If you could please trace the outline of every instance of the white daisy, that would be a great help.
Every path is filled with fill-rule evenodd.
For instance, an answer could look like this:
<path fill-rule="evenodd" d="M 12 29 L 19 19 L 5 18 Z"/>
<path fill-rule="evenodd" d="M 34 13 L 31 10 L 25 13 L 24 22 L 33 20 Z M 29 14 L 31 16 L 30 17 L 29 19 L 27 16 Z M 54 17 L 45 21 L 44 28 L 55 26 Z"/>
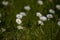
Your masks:
<path fill-rule="evenodd" d="M 4 32 L 7 30 L 5 28 L 1 28 L 1 31 Z"/>
<path fill-rule="evenodd" d="M 53 18 L 53 15 L 51 14 L 47 14 L 47 18 Z"/>
<path fill-rule="evenodd" d="M 47 19 L 48 18 L 44 16 L 40 16 L 42 17 L 39 17 L 41 21 L 46 21 Z"/>
<path fill-rule="evenodd" d="M 22 19 L 23 16 L 19 14 L 18 15 L 17 13 L 16 18 Z"/>
<path fill-rule="evenodd" d="M 2 4 L 6 6 L 8 5 L 8 1 L 2 1 Z"/>
<path fill-rule="evenodd" d="M 24 9 L 28 11 L 31 9 L 30 6 L 24 6 Z"/>
<path fill-rule="evenodd" d="M 22 23 L 21 19 L 18 19 L 17 17 L 16 22 L 17 24 L 21 24 Z"/>
<path fill-rule="evenodd" d="M 44 25 L 44 23 L 41 23 L 41 25 Z"/>
<path fill-rule="evenodd" d="M 36 16 L 38 16 L 38 17 L 43 15 L 39 12 L 36 12 Z"/>
<path fill-rule="evenodd" d="M 39 0 L 38 0 L 38 4 L 41 5 L 43 5 L 43 1 Z"/>
<path fill-rule="evenodd" d="M 26 13 L 24 12 L 20 12 L 20 15 L 25 16 L 26 16 Z"/>
<path fill-rule="evenodd" d="M 19 30 L 25 28 L 21 26 L 17 26 L 17 30 L 18 28 Z"/>
<path fill-rule="evenodd" d="M 58 24 L 59 27 L 60 25 L 60 21 L 59 20 L 57 24 Z"/>
<path fill-rule="evenodd" d="M 49 9 L 49 12 L 54 14 L 56 12 L 52 9 Z"/>
<path fill-rule="evenodd" d="M 60 9 L 60 5 L 56 5 L 56 7 L 59 11 Z"/>
<path fill-rule="evenodd" d="M 40 20 L 38 20 L 38 24 L 44 25 L 44 23 Z"/>

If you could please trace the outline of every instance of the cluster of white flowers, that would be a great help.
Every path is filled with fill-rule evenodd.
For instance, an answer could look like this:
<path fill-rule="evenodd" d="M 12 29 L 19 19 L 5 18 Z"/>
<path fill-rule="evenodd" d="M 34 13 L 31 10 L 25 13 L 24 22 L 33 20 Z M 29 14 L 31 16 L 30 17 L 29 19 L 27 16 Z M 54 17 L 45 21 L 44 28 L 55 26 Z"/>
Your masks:
<path fill-rule="evenodd" d="M 42 0 L 38 0 L 38 4 L 41 5 L 43 5 L 43 1 Z"/>
<path fill-rule="evenodd" d="M 36 12 L 36 16 L 39 17 L 40 20 L 38 20 L 38 24 L 44 25 L 43 21 L 46 21 L 47 19 L 47 17 L 43 16 L 40 12 Z"/>
<path fill-rule="evenodd" d="M 52 14 L 48 14 L 45 16 L 43 16 L 40 12 L 36 12 L 36 16 L 39 17 L 38 24 L 44 25 L 44 23 L 42 22 L 47 21 L 47 19 L 53 18 L 53 15 L 51 15 L 55 13 L 56 12 L 52 9 L 49 9 L 49 13 L 53 13 Z M 18 14 L 16 14 L 16 23 L 18 24 L 17 28 L 19 29 L 23 29 L 24 28 L 20 25 L 22 22 L 22 20 L 20 20 L 24 17 L 22 16 L 26 16 L 26 13 L 25 12 L 21 12 Z M 28 4 L 27 6 L 24 6 L 24 9 L 28 11 L 32 9 L 31 8 Z M 5 7 L 6 6 L 10 3 L 7 1 L 2 1 L 2 3 Z M 42 0 L 38 0 L 38 2 L 36 2 L 40 5 L 43 5 L 44 4 Z M 60 5 L 58 4 L 57 3 L 56 7 L 59 11 L 60 9 Z M 60 26 L 60 22 L 59 20 L 57 24 Z M 6 31 L 4 30 L 6 29 L 2 28 L 2 32 Z M 51 1 L 52 3 L 52 0 L 48 0 Z M 1 13 L 0 16 L 1 18 Z M 0 22 L 1 24 L 1 19 Z"/>
<path fill-rule="evenodd" d="M 8 5 L 8 1 L 2 1 L 2 3 L 5 7 L 6 6 Z"/>
<path fill-rule="evenodd" d="M 16 23 L 20 25 L 20 26 L 17 26 L 18 29 L 23 29 L 23 28 L 20 24 L 22 23 L 22 20 L 20 20 L 24 17 L 22 16 L 26 16 L 26 13 L 24 12 L 20 12 L 20 13 L 16 15 Z"/>
<path fill-rule="evenodd" d="M 43 21 L 47 21 L 49 19 L 53 18 L 53 15 L 52 14 L 48 14 L 45 16 L 43 16 L 40 12 L 36 12 L 36 16 L 39 17 L 40 20 L 38 20 L 38 24 L 44 25 Z"/>

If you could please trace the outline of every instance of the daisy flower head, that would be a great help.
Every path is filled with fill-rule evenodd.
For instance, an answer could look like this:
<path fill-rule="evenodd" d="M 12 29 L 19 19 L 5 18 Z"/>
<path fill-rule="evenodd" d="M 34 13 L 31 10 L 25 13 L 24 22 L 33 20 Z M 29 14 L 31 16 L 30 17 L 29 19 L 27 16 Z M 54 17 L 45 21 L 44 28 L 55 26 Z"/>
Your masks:
<path fill-rule="evenodd" d="M 51 14 L 47 14 L 47 18 L 53 18 L 53 15 Z"/>
<path fill-rule="evenodd" d="M 20 15 L 25 16 L 26 16 L 26 13 L 24 12 L 20 12 Z"/>
<path fill-rule="evenodd" d="M 19 14 L 18 15 L 17 13 L 16 18 L 22 19 L 23 16 Z"/>
<path fill-rule="evenodd" d="M 38 20 L 38 24 L 44 25 L 44 23 L 40 20 Z"/>
<path fill-rule="evenodd" d="M 48 18 L 44 16 L 40 16 L 42 17 L 39 17 L 41 21 L 46 21 L 47 19 Z"/>
<path fill-rule="evenodd" d="M 38 16 L 38 17 L 43 15 L 39 12 L 36 12 L 36 16 Z"/>
<path fill-rule="evenodd" d="M 43 5 L 43 1 L 39 0 L 38 0 L 38 4 L 41 5 Z"/>
<path fill-rule="evenodd" d="M 60 5 L 56 5 L 56 7 L 59 11 L 60 9 Z"/>
<path fill-rule="evenodd" d="M 53 9 L 49 9 L 49 13 L 53 13 L 54 15 L 55 11 Z"/>
<path fill-rule="evenodd" d="M 17 17 L 16 22 L 17 24 L 21 24 L 22 23 L 21 19 L 18 19 Z"/>
<path fill-rule="evenodd" d="M 58 26 L 60 26 L 60 21 L 57 22 Z"/>
<path fill-rule="evenodd" d="M 8 1 L 2 1 L 2 3 L 5 7 L 6 6 L 8 5 Z"/>
<path fill-rule="evenodd" d="M 17 26 L 17 28 L 18 30 L 23 29 L 25 28 L 21 26 Z"/>
<path fill-rule="evenodd" d="M 31 9 L 30 6 L 24 6 L 24 9 L 28 11 Z"/>

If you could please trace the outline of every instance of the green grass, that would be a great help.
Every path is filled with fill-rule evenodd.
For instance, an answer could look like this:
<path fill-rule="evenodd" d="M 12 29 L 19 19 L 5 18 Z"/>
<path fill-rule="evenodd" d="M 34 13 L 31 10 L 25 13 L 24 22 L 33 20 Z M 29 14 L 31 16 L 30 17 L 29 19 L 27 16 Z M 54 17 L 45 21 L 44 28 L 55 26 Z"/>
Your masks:
<path fill-rule="evenodd" d="M 60 14 L 58 13 L 60 12 L 58 9 L 57 11 L 55 7 L 56 3 L 60 3 L 58 0 L 57 1 L 55 0 L 51 3 L 47 0 L 42 0 L 44 1 L 44 5 L 40 6 L 37 2 L 37 0 L 8 0 L 10 4 L 7 6 L 3 6 L 1 3 L 3 1 L 0 1 L 0 13 L 1 11 L 2 17 L 0 18 L 2 21 L 2 23 L 0 25 L 0 29 L 3 28 L 1 27 L 6 28 L 6 32 L 3 32 L 3 33 L 0 31 L 0 40 L 60 40 L 59 36 L 60 38 L 60 29 L 59 31 L 60 28 L 57 24 L 57 19 L 58 19 Z M 49 12 L 47 11 L 51 8 L 55 10 L 56 10 L 56 15 L 55 13 L 54 18 L 49 21 L 46 21 L 44 26 L 41 26 L 37 24 L 38 19 L 39 20 L 38 16 L 37 18 L 35 13 L 38 11 L 42 13 L 44 15 L 48 14 Z M 27 16 L 22 19 L 23 24 L 22 22 L 23 25 L 21 25 L 25 27 L 25 29 L 23 30 L 18 30 L 16 27 L 17 25 L 15 21 L 16 19 L 16 14 L 22 11 L 22 12 L 26 12 Z M 32 10 L 28 11 L 24 10 L 24 6 L 26 5 L 30 5 L 31 9 Z M 58 32 L 56 35 L 57 30 Z M 41 29 L 42 29 L 42 30 L 41 31 Z M 43 32 L 42 33 L 42 31 L 43 31 Z"/>

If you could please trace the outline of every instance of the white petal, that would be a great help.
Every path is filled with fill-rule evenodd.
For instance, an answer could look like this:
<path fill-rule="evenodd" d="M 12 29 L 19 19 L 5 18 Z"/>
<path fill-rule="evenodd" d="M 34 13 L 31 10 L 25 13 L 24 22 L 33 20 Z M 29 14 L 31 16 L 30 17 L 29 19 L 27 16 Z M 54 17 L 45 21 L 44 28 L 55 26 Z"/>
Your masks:
<path fill-rule="evenodd" d="M 21 19 L 16 19 L 16 23 L 19 24 L 23 23 L 22 22 Z"/>

